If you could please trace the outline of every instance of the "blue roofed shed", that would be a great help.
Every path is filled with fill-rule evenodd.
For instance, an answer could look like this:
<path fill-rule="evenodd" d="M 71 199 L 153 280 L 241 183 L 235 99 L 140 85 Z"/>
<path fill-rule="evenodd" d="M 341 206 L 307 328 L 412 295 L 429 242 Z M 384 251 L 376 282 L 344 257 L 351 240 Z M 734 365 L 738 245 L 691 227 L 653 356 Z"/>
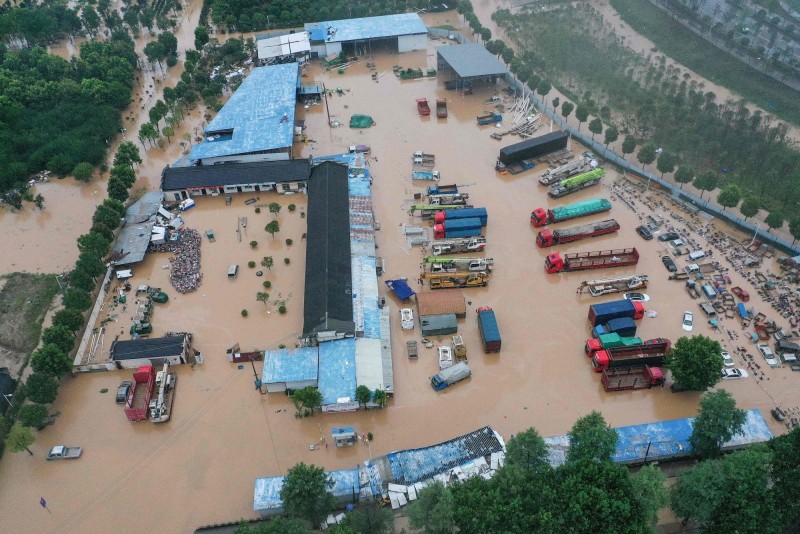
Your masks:
<path fill-rule="evenodd" d="M 373 47 L 387 49 L 391 52 L 401 52 L 426 49 L 427 45 L 427 28 L 417 13 L 404 13 L 391 15 L 310 23 L 305 24 L 305 28 L 309 33 L 311 40 L 311 50 L 323 57 L 342 52 L 361 55 L 370 51 Z"/>
<path fill-rule="evenodd" d="M 316 387 L 318 383 L 319 365 L 318 347 L 303 347 L 295 350 L 282 349 L 267 351 L 265 355 L 262 382 L 266 387 L 268 392 L 279 392 L 300 389 L 311 386 Z"/>
<path fill-rule="evenodd" d="M 206 140 L 192 148 L 189 160 L 203 164 L 228 161 L 256 161 L 268 159 L 290 159 L 293 140 L 297 89 L 299 85 L 299 67 L 297 63 L 284 64 L 254 68 L 204 131 Z"/>
<path fill-rule="evenodd" d="M 326 412 L 339 411 L 353 411 L 358 409 L 359 405 L 355 400 L 356 380 L 356 370 L 355 339 L 350 338 L 322 343 L 318 346 L 319 354 L 319 375 L 318 388 L 323 397 L 322 410 Z"/>
<path fill-rule="evenodd" d="M 264 516 L 276 515 L 284 512 L 280 494 L 285 478 L 280 476 L 278 477 L 260 478 L 255 480 L 254 503 L 254 510 Z M 336 498 L 339 504 L 355 503 L 359 500 L 360 490 L 359 473 L 358 468 L 348 470 L 334 471 L 326 473 L 334 484 L 330 491 Z"/>

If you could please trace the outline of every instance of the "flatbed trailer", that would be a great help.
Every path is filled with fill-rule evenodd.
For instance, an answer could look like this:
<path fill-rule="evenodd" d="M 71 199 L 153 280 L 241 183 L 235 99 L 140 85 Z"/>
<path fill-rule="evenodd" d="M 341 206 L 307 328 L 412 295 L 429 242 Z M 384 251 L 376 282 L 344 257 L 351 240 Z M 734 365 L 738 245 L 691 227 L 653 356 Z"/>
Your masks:
<path fill-rule="evenodd" d="M 620 227 L 619 223 L 614 219 L 606 219 L 608 220 L 599 221 L 571 227 L 556 229 L 544 228 L 537 234 L 536 243 L 538 247 L 543 248 L 576 241 L 587 238 L 596 237 L 612 233 L 618 231 Z"/>
<path fill-rule="evenodd" d="M 480 252 L 484 250 L 486 245 L 486 238 L 482 236 L 475 236 L 477 237 L 449 239 L 434 241 L 431 245 L 431 251 L 434 256 L 476 252 Z"/>
<path fill-rule="evenodd" d="M 547 273 L 551 274 L 561 272 L 570 272 L 584 270 L 604 268 L 628 266 L 637 264 L 639 259 L 639 254 L 636 248 L 629 248 L 625 249 L 617 249 L 601 251 L 585 252 L 567 254 L 562 257 L 557 251 L 548 255 L 545 261 L 545 268 Z"/>
<path fill-rule="evenodd" d="M 660 368 L 647 366 L 633 366 L 607 369 L 602 372 L 601 381 L 604 387 L 605 391 L 619 391 L 645 389 L 664 384 L 665 379 Z"/>

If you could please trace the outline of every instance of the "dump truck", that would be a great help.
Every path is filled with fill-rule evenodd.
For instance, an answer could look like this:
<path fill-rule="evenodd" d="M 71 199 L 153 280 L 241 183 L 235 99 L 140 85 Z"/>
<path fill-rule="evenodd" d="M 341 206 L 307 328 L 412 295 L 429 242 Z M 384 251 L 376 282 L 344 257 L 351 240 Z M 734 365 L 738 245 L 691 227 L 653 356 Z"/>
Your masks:
<path fill-rule="evenodd" d="M 471 371 L 467 364 L 463 362 L 461 362 L 439 372 L 438 374 L 431 377 L 431 385 L 435 391 L 440 391 L 458 382 L 467 378 L 471 375 Z"/>
<path fill-rule="evenodd" d="M 488 221 L 488 213 L 486 208 L 471 208 L 473 209 L 455 210 L 451 210 L 443 211 L 435 215 L 434 219 L 436 223 L 441 223 L 447 220 L 473 218 L 478 218 L 482 226 L 486 226 Z"/>
<path fill-rule="evenodd" d="M 541 227 L 549 224 L 562 222 L 568 220 L 587 216 L 611 210 L 612 204 L 606 199 L 593 199 L 565 206 L 548 209 L 540 208 L 533 210 L 530 217 L 531 225 L 535 227 Z"/>
<path fill-rule="evenodd" d="M 60 445 L 51 448 L 48 453 L 46 459 L 48 460 L 77 459 L 82 455 L 82 447 L 71 447 Z"/>
<path fill-rule="evenodd" d="M 438 181 L 440 178 L 440 174 L 438 170 L 424 171 L 420 170 L 412 171 L 412 180 L 434 181 Z"/>
<path fill-rule="evenodd" d="M 625 317 L 637 320 L 644 317 L 645 310 L 644 305 L 640 302 L 623 299 L 619 300 L 589 305 L 588 319 L 592 326 L 605 323 L 613 319 L 621 318 Z"/>
<path fill-rule="evenodd" d="M 447 195 L 458 194 L 459 190 L 457 184 L 452 184 L 444 185 L 436 184 L 427 187 L 427 196 L 443 195 Z"/>
<path fill-rule="evenodd" d="M 516 175 L 526 171 L 534 168 L 536 164 L 533 160 L 523 160 L 522 161 L 506 165 L 498 161 L 495 167 L 496 171 L 502 174 L 507 173 L 514 175 Z"/>
<path fill-rule="evenodd" d="M 436 112 L 437 118 L 447 118 L 448 115 L 447 104 L 446 100 L 442 99 L 437 99 L 436 104 Z"/>
<path fill-rule="evenodd" d="M 545 269 L 548 274 L 594 269 L 629 266 L 638 264 L 639 254 L 636 248 L 628 248 L 566 254 L 562 257 L 558 251 L 548 255 L 545 261 Z"/>
<path fill-rule="evenodd" d="M 592 359 L 595 372 L 599 373 L 606 369 L 622 367 L 627 367 L 643 365 L 650 366 L 659 366 L 663 364 L 671 348 L 671 343 L 667 340 L 662 340 L 656 343 L 644 344 L 637 346 L 611 348 L 597 351 Z"/>
<path fill-rule="evenodd" d="M 548 228 L 543 229 L 537 234 L 536 243 L 538 247 L 543 248 L 576 241 L 583 239 L 605 235 L 618 231 L 620 227 L 619 223 L 614 219 L 610 219 L 592 223 L 560 229 L 553 230 Z"/>
<path fill-rule="evenodd" d="M 629 390 L 648 389 L 654 386 L 662 386 L 665 382 L 665 378 L 662 371 L 659 367 L 651 367 L 647 365 L 639 366 L 613 368 L 607 369 L 602 371 L 601 381 L 604 387 L 605 391 L 620 391 Z"/>
<path fill-rule="evenodd" d="M 481 115 L 476 117 L 477 123 L 479 125 L 486 125 L 501 122 L 503 118 L 501 114 L 496 112 L 492 112 L 487 114 Z"/>
<path fill-rule="evenodd" d="M 579 173 L 586 171 L 590 166 L 591 159 L 585 156 L 576 159 L 559 167 L 549 169 L 542 174 L 539 180 L 540 185 L 549 186 L 554 184 Z"/>
<path fill-rule="evenodd" d="M 499 152 L 498 161 L 507 166 L 525 160 L 534 159 L 556 151 L 566 149 L 568 138 L 568 133 L 561 131 L 556 131 L 501 148 Z"/>
<path fill-rule="evenodd" d="M 597 297 L 618 292 L 639 290 L 647 288 L 649 280 L 649 275 L 643 275 L 615 277 L 586 281 L 582 282 L 578 289 L 578 294 L 582 294 L 587 289 L 592 297 Z"/>
<path fill-rule="evenodd" d="M 455 219 L 446 219 L 443 223 L 434 225 L 434 238 L 437 239 L 463 237 L 481 236 L 482 226 L 480 219 L 476 218 L 457 218 Z"/>
<path fill-rule="evenodd" d="M 480 252 L 484 250 L 486 245 L 486 238 L 481 236 L 475 237 L 434 241 L 431 245 L 431 251 L 434 256 L 474 252 Z"/>
<path fill-rule="evenodd" d="M 599 350 L 624 346 L 635 346 L 643 344 L 642 339 L 637 337 L 623 337 L 616 333 L 610 333 L 608 334 L 603 334 L 595 338 L 590 338 L 586 340 L 584 350 L 588 357 L 593 357 L 595 352 Z"/>
<path fill-rule="evenodd" d="M 129 421 L 138 421 L 145 420 L 147 416 L 149 404 L 152 396 L 155 379 L 155 373 L 152 366 L 142 366 L 137 369 L 133 376 L 133 385 L 129 391 L 125 406 L 125 413 Z"/>
<path fill-rule="evenodd" d="M 593 327 L 591 334 L 593 337 L 598 338 L 603 335 L 608 334 L 615 333 L 623 337 L 635 337 L 637 332 L 637 327 L 634 319 L 627 317 L 622 317 L 620 318 L 612 319 L 603 324 L 599 324 Z"/>
<path fill-rule="evenodd" d="M 430 289 L 466 288 L 471 287 L 482 287 L 488 285 L 489 274 L 485 272 L 476 273 L 472 272 L 461 272 L 457 273 L 421 273 L 421 279 L 429 281 Z"/>
<path fill-rule="evenodd" d="M 560 198 L 598 184 L 606 172 L 601 167 L 597 169 L 568 178 L 555 185 L 549 186 L 548 195 L 552 198 Z"/>
<path fill-rule="evenodd" d="M 455 194 L 428 195 L 428 201 L 430 205 L 466 205 L 469 198 L 469 193 L 459 193 Z"/>
<path fill-rule="evenodd" d="M 462 271 L 483 272 L 491 272 L 494 261 L 492 258 L 442 258 L 434 256 L 429 256 L 422 261 L 429 266 L 429 271 L 433 273 L 442 272 L 457 272 Z"/>
<path fill-rule="evenodd" d="M 485 353 L 495 353 L 500 352 L 501 346 L 501 338 L 494 311 L 489 307 L 482 307 L 477 309 L 477 314 L 479 329 L 484 350 Z"/>

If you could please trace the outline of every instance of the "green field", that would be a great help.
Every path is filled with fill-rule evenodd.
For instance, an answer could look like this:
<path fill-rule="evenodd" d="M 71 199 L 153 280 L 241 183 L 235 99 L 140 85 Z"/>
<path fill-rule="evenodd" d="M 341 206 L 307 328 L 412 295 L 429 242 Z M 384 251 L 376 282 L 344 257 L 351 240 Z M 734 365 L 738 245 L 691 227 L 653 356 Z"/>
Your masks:
<path fill-rule="evenodd" d="M 0 363 L 20 368 L 30 353 L 38 344 L 44 317 L 59 289 L 55 275 L 44 275 L 24 273 L 13 273 L 2 277 L 7 280 L 0 291 L 0 358 Z"/>
<path fill-rule="evenodd" d="M 800 125 L 800 108 L 796 104 L 798 93 L 792 89 L 762 74 L 706 41 L 670 18 L 668 15 L 645 0 L 610 0 L 611 4 L 623 20 L 638 33 L 652 41 L 661 52 L 707 79 L 729 89 L 748 101 L 752 102 L 785 120 Z"/>

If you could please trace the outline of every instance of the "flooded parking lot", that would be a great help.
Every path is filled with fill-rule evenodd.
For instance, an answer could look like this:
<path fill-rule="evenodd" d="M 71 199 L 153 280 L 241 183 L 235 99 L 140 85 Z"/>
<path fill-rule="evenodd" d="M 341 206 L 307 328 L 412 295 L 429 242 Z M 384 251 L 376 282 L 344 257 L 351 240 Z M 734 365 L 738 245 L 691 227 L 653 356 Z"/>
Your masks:
<path fill-rule="evenodd" d="M 493 140 L 491 126 L 477 127 L 475 117 L 493 108 L 483 102 L 498 93 L 498 86 L 477 86 L 470 97 L 443 90 L 442 78 L 400 82 L 391 67 L 435 67 L 435 50 L 375 56 L 377 83 L 364 62 L 351 66 L 345 74 L 323 73 L 315 63 L 304 80 L 324 81 L 328 89 L 343 89 L 327 101 L 331 117 L 346 124 L 353 113 L 371 114 L 377 124 L 370 129 L 328 128 L 324 102 L 298 111 L 311 141 L 296 156 L 335 154 L 356 143 L 372 146 L 373 202 L 381 230 L 377 233 L 378 253 L 385 261 L 385 278 L 418 277 L 423 252 L 409 247 L 402 232 L 403 224 L 420 223 L 406 212 L 424 183 L 410 181 L 412 151 L 434 152 L 442 183 L 458 183 L 469 193 L 471 203 L 489 209 L 486 256 L 495 259 L 494 274 L 487 288 L 465 290 L 468 317 L 458 321 L 474 376 L 441 394 L 432 391 L 428 378 L 439 369 L 434 349 L 422 348 L 417 362 L 405 358 L 405 341 L 420 338 L 419 330 L 400 331 L 398 302 L 387 294 L 392 320 L 395 395 L 385 410 L 295 419 L 291 402 L 280 394 L 262 395 L 254 390 L 252 368 L 228 363 L 224 351 L 237 341 L 244 350 L 291 346 L 302 328 L 303 281 L 305 257 L 303 197 L 259 194 L 258 203 L 281 202 L 280 231 L 274 239 L 262 229 L 274 216 L 243 203 L 256 194 L 237 194 L 229 207 L 222 197 L 197 199 L 197 207 L 185 214 L 186 225 L 202 233 L 214 229 L 216 241 L 201 244 L 203 283 L 195 293 L 179 294 L 169 286 L 168 254 L 152 254 L 134 268 L 133 287 L 147 283 L 169 292 L 170 301 L 154 310 L 154 336 L 167 331 L 192 331 L 195 347 L 204 354 L 203 365 L 180 367 L 173 418 L 165 425 L 128 422 L 112 395 L 119 381 L 131 378 L 129 370 L 67 377 L 53 408 L 61 413 L 56 424 L 39 433 L 33 456 L 8 453 L 0 464 L 0 498 L 5 523 L 12 532 L 95 532 L 112 526 L 132 531 L 187 532 L 200 525 L 252 516 L 253 481 L 258 477 L 282 474 L 299 460 L 333 469 L 351 467 L 374 455 L 439 442 L 488 424 L 506 436 L 534 425 L 542 435 L 564 434 L 577 418 L 596 408 L 615 426 L 695 415 L 698 393 L 672 394 L 669 388 L 606 394 L 582 349 L 589 330 L 586 315 L 592 297 L 575 295 L 582 280 L 627 274 L 650 274 L 647 307 L 658 315 L 642 319 L 638 336 L 679 338 L 683 310 L 697 312 L 694 332 L 721 338 L 705 323 L 680 282 L 668 282 L 659 241 L 644 242 L 634 231 L 646 209 L 639 203 L 635 212 L 616 199 L 609 187 L 620 176 L 610 171 L 601 185 L 559 201 L 550 201 L 537 180 L 543 167 L 515 176 L 499 176 L 493 169 L 499 148 L 518 139 Z M 597 197 L 612 198 L 613 211 L 595 218 L 615 217 L 623 228 L 618 233 L 557 248 L 569 252 L 637 246 L 641 256 L 638 266 L 550 276 L 544 272 L 544 256 L 552 249 L 537 249 L 528 216 L 534 207 L 560 205 Z M 725 382 L 741 407 L 770 410 L 771 396 L 787 407 L 799 405 L 793 374 L 787 369 L 765 369 L 765 378 Z M 486 355 L 481 352 L 474 310 L 481 305 L 494 307 L 504 341 L 501 353 Z M 308 449 L 336 425 L 374 433 L 375 441 L 348 449 Z M 74 462 L 44 462 L 45 449 L 60 443 L 84 447 L 84 457 Z M 449 118 L 442 120 L 417 116 L 415 99 L 448 100 Z M 120 313 L 110 325 L 106 348 L 117 334 L 125 338 L 131 320 Z M 259 278 L 246 264 L 270 255 L 276 266 Z M 273 281 L 268 306 L 255 300 L 266 279 Z M 236 231 L 239 217 L 248 216 L 247 235 L 239 241 Z M 279 316 L 272 301 L 286 299 L 288 314 Z M 231 263 L 241 265 L 237 280 L 225 276 Z M 750 304 L 769 315 L 769 308 L 754 297 Z M 51 515 L 39 507 L 39 497 L 46 497 Z M 145 172 L 160 172 L 157 163 L 147 163 Z M 677 226 L 686 227 L 664 212 L 658 214 Z M 156 184 L 159 176 L 151 174 L 142 179 Z M 287 211 L 289 202 L 299 205 L 295 214 Z M 732 273 L 736 286 L 745 283 Z"/>

